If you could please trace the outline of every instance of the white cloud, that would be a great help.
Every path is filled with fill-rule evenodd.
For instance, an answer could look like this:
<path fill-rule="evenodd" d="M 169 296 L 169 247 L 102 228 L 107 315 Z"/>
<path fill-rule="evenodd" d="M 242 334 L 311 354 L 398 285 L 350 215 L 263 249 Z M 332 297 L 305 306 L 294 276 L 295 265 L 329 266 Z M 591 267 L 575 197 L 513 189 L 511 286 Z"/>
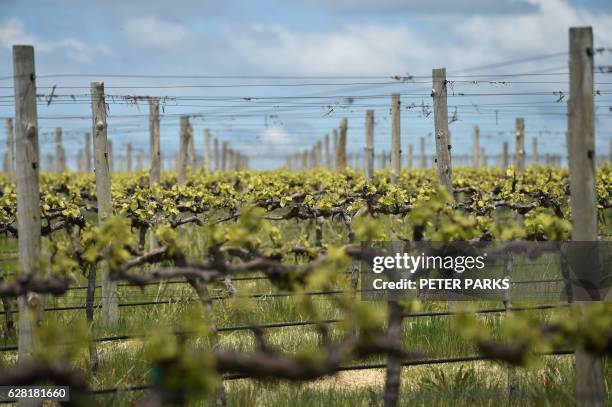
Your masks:
<path fill-rule="evenodd" d="M 495 55 L 499 52 L 514 55 L 525 55 L 556 52 L 560 49 L 567 49 L 568 27 L 574 26 L 592 25 L 597 38 L 610 38 L 612 34 L 612 14 L 601 13 L 597 14 L 587 10 L 573 7 L 565 0 L 530 0 L 532 4 L 537 5 L 540 10 L 535 13 L 518 16 L 472 16 L 453 28 L 453 32 L 467 44 L 473 44 L 472 49 L 477 47 L 483 55 Z M 550 47 L 557 44 L 555 49 Z"/>
<path fill-rule="evenodd" d="M 521 13 L 535 10 L 530 1 L 526 0 L 431 0 L 426 1 L 418 0 L 381 0 L 375 1 L 367 0 L 335 0 L 331 1 L 327 0 L 292 0 L 310 6 L 320 8 L 325 8 L 333 12 L 346 13 L 416 13 L 449 14 L 453 13 L 464 14 L 471 14 L 476 13 L 480 14 L 501 13 Z"/>
<path fill-rule="evenodd" d="M 265 128 L 260 132 L 262 144 L 264 147 L 266 144 L 270 145 L 281 145 L 293 142 L 292 141 L 292 138 L 283 126 L 273 125 Z"/>
<path fill-rule="evenodd" d="M 132 18 L 124 22 L 124 29 L 129 38 L 134 44 L 145 47 L 163 49 L 167 49 L 179 46 L 188 36 L 188 32 L 187 28 L 180 24 L 163 20 L 155 16 L 145 16 Z"/>
<path fill-rule="evenodd" d="M 278 26 L 264 26 L 254 25 L 248 29 L 230 33 L 233 39 L 233 43 L 241 57 L 258 69 L 268 72 L 280 72 L 299 75 L 370 74 L 396 72 L 405 72 L 410 60 L 432 57 L 431 50 L 419 35 L 405 26 L 390 26 L 374 25 L 346 26 L 343 31 L 326 33 L 309 33 L 294 31 Z"/>
<path fill-rule="evenodd" d="M 13 17 L 0 24 L 0 44 L 5 47 L 10 49 L 13 45 L 34 45 L 36 52 L 40 52 L 49 53 L 58 51 L 65 52 L 66 56 L 70 59 L 77 62 L 84 63 L 90 62 L 95 54 L 99 52 L 106 54 L 110 54 L 109 48 L 103 45 L 95 45 L 91 46 L 73 38 L 66 38 L 60 41 L 54 42 L 45 41 L 35 36 L 27 34 L 25 29 L 25 25 L 20 19 Z"/>
<path fill-rule="evenodd" d="M 4 47 L 10 48 L 13 45 L 24 45 L 29 44 L 34 45 L 42 51 L 49 51 L 49 45 L 42 41 L 32 36 L 26 34 L 23 22 L 19 19 L 13 17 L 0 24 L 0 41 Z"/>
<path fill-rule="evenodd" d="M 535 12 L 518 15 L 477 15 L 459 18 L 443 18 L 431 17 L 422 21 L 431 28 L 426 31 L 414 29 L 398 23 L 350 23 L 328 33 L 299 31 L 280 26 L 253 25 L 229 31 L 226 35 L 235 51 L 244 61 L 262 72 L 304 75 L 357 75 L 361 74 L 384 75 L 411 73 L 416 74 L 426 74 L 434 67 L 446 66 L 451 71 L 532 55 L 555 53 L 567 49 L 568 27 L 580 25 L 593 25 L 596 46 L 599 38 L 612 38 L 612 13 L 596 13 L 570 5 L 566 0 L 529 0 Z M 524 68 L 550 66 L 551 62 L 545 61 Z M 562 58 L 551 63 L 566 64 Z"/>

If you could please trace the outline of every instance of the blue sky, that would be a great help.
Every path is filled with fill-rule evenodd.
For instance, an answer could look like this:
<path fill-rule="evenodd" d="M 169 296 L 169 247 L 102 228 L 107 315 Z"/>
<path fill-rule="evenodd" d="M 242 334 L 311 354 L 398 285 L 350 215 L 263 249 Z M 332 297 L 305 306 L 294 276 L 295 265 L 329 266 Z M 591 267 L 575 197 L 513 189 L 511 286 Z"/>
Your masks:
<path fill-rule="evenodd" d="M 612 47 L 612 3 L 605 1 L 529 0 L 433 0 L 425 2 L 414 0 L 355 0 L 173 1 L 65 0 L 35 1 L 2 0 L 0 15 L 0 78 L 12 76 L 11 46 L 18 43 L 35 45 L 39 94 L 48 94 L 55 84 L 57 96 L 49 106 L 42 99 L 38 107 L 42 155 L 53 150 L 51 133 L 56 126 L 63 127 L 69 156 L 73 159 L 91 122 L 87 93 L 90 80 L 104 79 L 110 99 L 109 125 L 117 156 L 129 140 L 136 150 L 148 150 L 147 106 L 125 102 L 125 96 L 167 96 L 162 121 L 162 151 L 170 158 L 178 147 L 178 114 L 191 113 L 196 137 L 196 149 L 201 152 L 203 128 L 210 128 L 214 135 L 253 156 L 255 166 L 276 166 L 281 155 L 308 147 L 338 124 L 341 117 L 349 117 L 349 151 L 363 152 L 364 112 L 368 107 L 376 110 L 376 150 L 390 149 L 389 94 L 402 93 L 402 141 L 404 152 L 422 136 L 428 136 L 428 153 L 434 150 L 432 115 L 427 115 L 432 67 L 446 67 L 453 84 L 449 99 L 450 116 L 456 107 L 458 120 L 451 124 L 455 153 L 469 153 L 471 128 L 475 123 L 481 126 L 482 144 L 488 153 L 499 153 L 504 141 L 512 142 L 515 116 L 525 116 L 528 148 L 532 136 L 540 137 L 540 152 L 565 153 L 566 96 L 560 102 L 553 92 L 567 90 L 567 29 L 576 25 L 593 25 L 597 47 Z M 596 98 L 598 152 L 607 153 L 612 134 L 612 95 L 605 93 L 612 88 L 610 74 L 596 74 L 596 88 L 604 92 Z M 0 117 L 13 117 L 11 78 L 0 81 Z M 612 66 L 612 51 L 596 55 L 596 65 Z M 494 63 L 543 56 L 526 62 L 476 69 Z M 108 75 L 160 75 L 156 78 L 112 77 Z M 399 82 L 390 77 L 413 75 L 412 80 Z M 226 76 L 256 76 L 247 79 Z"/>

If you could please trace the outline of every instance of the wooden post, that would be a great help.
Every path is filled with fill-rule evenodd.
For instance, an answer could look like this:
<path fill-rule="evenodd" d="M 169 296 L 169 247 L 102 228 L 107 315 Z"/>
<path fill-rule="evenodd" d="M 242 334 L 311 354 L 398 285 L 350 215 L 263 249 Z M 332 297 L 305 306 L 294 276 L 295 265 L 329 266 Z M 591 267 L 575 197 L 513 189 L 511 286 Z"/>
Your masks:
<path fill-rule="evenodd" d="M 223 171 L 227 171 L 228 157 L 228 142 L 223 140 L 222 144 L 222 148 L 221 165 L 221 170 Z"/>
<path fill-rule="evenodd" d="M 205 173 L 209 173 L 211 171 L 210 164 L 211 153 L 210 146 L 210 141 L 211 137 L 209 129 L 205 129 L 204 132 L 204 150 L 203 165 Z"/>
<path fill-rule="evenodd" d="M 333 159 L 334 161 L 333 166 L 337 171 L 338 163 L 337 165 L 338 153 L 338 132 L 336 128 L 332 128 L 332 137 L 333 155 Z"/>
<path fill-rule="evenodd" d="M 330 152 L 329 139 L 329 135 L 325 133 L 323 144 L 324 153 L 325 165 L 326 168 L 331 169 L 331 161 Z"/>
<path fill-rule="evenodd" d="M 188 154 L 189 164 L 189 168 L 192 173 L 196 170 L 196 157 L 195 144 L 193 132 L 193 128 L 191 124 L 190 123 L 188 127 L 189 143 Z"/>
<path fill-rule="evenodd" d="M 433 93 L 433 99 L 435 130 L 436 152 L 436 158 L 440 185 L 445 187 L 449 193 L 452 199 L 453 195 L 452 186 L 451 147 L 449 139 L 447 101 L 446 72 L 445 68 L 432 69 Z"/>
<path fill-rule="evenodd" d="M 597 241 L 596 181 L 595 166 L 595 124 L 593 72 L 594 68 L 593 57 L 594 56 L 592 27 L 574 27 L 569 29 L 570 62 L 569 67 L 570 77 L 568 109 L 568 126 L 569 138 L 568 143 L 570 183 L 570 205 L 572 226 L 572 241 Z M 580 348 L 576 350 L 576 406 L 605 406 L 606 399 L 602 358 Z"/>
<path fill-rule="evenodd" d="M 472 165 L 476 168 L 478 168 L 481 164 L 480 155 L 479 132 L 479 128 L 478 124 L 473 126 L 472 137 Z"/>
<path fill-rule="evenodd" d="M 397 183 L 401 173 L 401 141 L 400 118 L 400 95 L 396 93 L 392 95 L 391 109 L 392 111 L 392 141 L 391 145 L 392 149 L 391 154 L 391 164 L 392 170 L 391 179 L 392 183 Z"/>
<path fill-rule="evenodd" d="M 336 171 L 344 171 L 347 165 L 346 158 L 347 131 L 347 118 L 342 118 L 340 122 L 337 150 L 338 151 L 336 162 Z"/>
<path fill-rule="evenodd" d="M 77 158 L 76 156 L 77 164 L 77 172 L 80 173 L 84 172 L 85 163 L 83 162 L 85 161 L 84 156 L 84 149 L 79 149 L 77 153 Z"/>
<path fill-rule="evenodd" d="M 150 143 L 150 164 L 149 181 L 151 186 L 160 182 L 161 170 L 161 159 L 160 136 L 159 98 L 151 98 L 149 101 L 149 121 Z"/>
<path fill-rule="evenodd" d="M 150 188 L 154 188 L 155 185 L 160 183 L 161 173 L 161 159 L 160 134 L 159 99 L 154 97 L 149 99 L 149 121 L 150 143 L 150 161 L 149 180 Z M 149 241 L 150 250 L 154 249 L 158 247 L 158 242 L 156 237 L 154 228 L 150 228 Z"/>
<path fill-rule="evenodd" d="M 189 137 L 189 116 L 184 115 L 180 117 L 180 140 L 178 158 L 178 183 L 183 184 L 186 179 L 187 165 L 188 161 Z"/>
<path fill-rule="evenodd" d="M 534 137 L 532 141 L 532 164 L 533 166 L 537 166 L 539 164 L 538 159 L 538 141 L 537 137 Z"/>
<path fill-rule="evenodd" d="M 427 167 L 426 158 L 426 151 L 425 146 L 426 148 L 425 138 L 421 136 L 420 141 L 420 168 L 424 169 Z"/>
<path fill-rule="evenodd" d="M 480 157 L 480 167 L 487 167 L 488 165 L 488 160 L 484 147 L 481 147 L 480 152 L 479 159 Z"/>
<path fill-rule="evenodd" d="M 308 168 L 308 152 L 307 150 L 303 150 L 303 151 L 301 154 L 301 169 L 303 170 Z"/>
<path fill-rule="evenodd" d="M 36 273 L 41 252 L 41 227 L 39 179 L 39 153 L 34 52 L 33 46 L 13 46 L 13 64 L 15 103 L 16 171 L 16 181 L 18 237 L 20 272 L 21 278 L 28 278 Z M 42 307 L 33 294 L 18 297 L 19 318 L 18 359 L 19 363 L 23 363 L 30 359 L 35 340 L 34 331 L 37 317 L 42 317 Z"/>
<path fill-rule="evenodd" d="M 366 112 L 366 136 L 364 152 L 365 156 L 365 176 L 366 180 L 371 180 L 373 176 L 374 172 L 374 110 L 368 109 Z"/>
<path fill-rule="evenodd" d="M 85 132 L 84 135 L 84 166 L 83 170 L 88 173 L 91 172 L 92 168 L 91 163 L 91 135 L 89 132 Z"/>
<path fill-rule="evenodd" d="M 233 149 L 229 149 L 228 152 L 228 159 L 229 163 L 228 168 L 229 171 L 233 171 L 237 168 L 235 168 L 236 164 L 236 155 L 234 150 Z"/>
<path fill-rule="evenodd" d="M 59 127 L 55 129 L 55 139 L 56 161 L 56 172 L 59 174 L 63 173 L 66 169 L 66 164 L 65 151 L 62 144 L 62 129 Z"/>
<path fill-rule="evenodd" d="M 55 169 L 54 159 L 53 154 L 49 153 L 47 153 L 46 158 L 46 167 L 49 172 L 53 172 Z"/>
<path fill-rule="evenodd" d="M 144 151 L 141 149 L 139 149 L 137 153 L 137 170 L 139 171 L 143 169 L 144 167 Z"/>
<path fill-rule="evenodd" d="M 322 164 L 323 159 L 322 148 L 322 142 L 321 140 L 317 140 L 315 148 L 316 148 L 316 157 L 317 167 L 321 166 Z"/>
<path fill-rule="evenodd" d="M 115 150 L 113 150 L 113 140 L 107 139 L 108 149 L 108 167 L 111 174 L 115 171 Z M 94 159 L 95 161 L 95 156 Z"/>
<path fill-rule="evenodd" d="M 525 164 L 525 157 L 524 134 L 524 119 L 519 117 L 520 118 L 516 118 L 516 142 L 515 163 L 516 171 L 521 174 L 524 170 Z"/>
<path fill-rule="evenodd" d="M 413 146 L 411 143 L 408 148 L 407 167 L 408 169 L 412 169 L 413 168 L 414 154 L 413 150 Z"/>
<path fill-rule="evenodd" d="M 219 143 L 217 138 L 214 138 L 214 167 L 215 171 L 219 171 L 220 169 L 219 150 Z"/>
<path fill-rule="evenodd" d="M 7 164 L 6 173 L 7 171 L 9 183 L 15 181 L 15 160 L 14 153 L 15 149 L 14 140 L 14 133 L 13 118 L 7 118 L 6 121 L 7 145 L 6 143 L 7 152 L 6 156 Z"/>
<path fill-rule="evenodd" d="M 100 223 L 104 222 L 112 214 L 110 174 L 108 159 L 107 126 L 106 106 L 103 82 L 91 82 L 91 90 L 93 121 L 94 149 L 94 158 L 96 182 L 96 191 L 98 206 L 98 218 Z M 102 269 L 102 324 L 107 325 L 117 324 L 119 317 L 117 287 L 117 283 L 111 279 L 107 268 Z"/>
<path fill-rule="evenodd" d="M 127 172 L 131 173 L 132 171 L 132 147 L 131 142 L 128 142 L 126 146 L 126 158 Z"/>
<path fill-rule="evenodd" d="M 400 154 L 400 101 L 399 94 L 392 94 L 392 120 L 391 165 L 392 169 L 391 182 L 396 185 L 399 181 L 401 168 Z M 387 360 L 384 396 L 384 403 L 385 407 L 396 407 L 399 396 L 401 380 L 401 359 L 394 355 L 389 355 Z M 387 334 L 392 342 L 399 345 L 401 341 L 402 308 L 397 301 L 388 301 L 388 323 Z"/>
<path fill-rule="evenodd" d="M 510 160 L 509 157 L 509 147 L 508 142 L 504 142 L 503 145 L 503 151 L 502 164 L 502 168 L 505 172 L 506 171 L 509 165 Z"/>

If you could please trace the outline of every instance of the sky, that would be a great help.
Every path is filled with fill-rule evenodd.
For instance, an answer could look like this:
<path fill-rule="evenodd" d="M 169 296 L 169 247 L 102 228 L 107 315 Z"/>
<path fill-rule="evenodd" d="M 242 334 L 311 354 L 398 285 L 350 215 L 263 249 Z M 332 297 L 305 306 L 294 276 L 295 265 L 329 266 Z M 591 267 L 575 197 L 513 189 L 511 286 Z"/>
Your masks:
<path fill-rule="evenodd" d="M 173 1 L 139 0 L 0 0 L 0 118 L 14 117 L 11 46 L 15 44 L 34 44 L 39 100 L 38 110 L 42 156 L 53 151 L 53 130 L 61 126 L 72 166 L 82 143 L 83 133 L 91 130 L 90 81 L 104 80 L 109 104 L 109 135 L 118 158 L 128 142 L 148 154 L 148 109 L 144 101 L 134 103 L 134 96 L 162 96 L 162 152 L 169 161 L 178 149 L 178 115 L 191 114 L 198 154 L 203 150 L 203 130 L 208 127 L 215 136 L 251 157 L 252 166 L 260 168 L 282 165 L 287 154 L 308 148 L 338 125 L 341 117 L 348 117 L 348 152 L 363 152 L 365 109 L 375 109 L 375 151 L 390 150 L 390 94 L 401 93 L 402 151 L 426 136 L 428 155 L 434 152 L 431 82 L 431 68 L 446 67 L 449 81 L 449 116 L 456 119 L 450 124 L 454 154 L 469 154 L 472 126 L 480 125 L 481 143 L 488 154 L 499 154 L 504 141 L 513 146 L 515 118 L 525 117 L 528 155 L 532 137 L 538 137 L 540 153 L 566 154 L 565 140 L 568 78 L 568 27 L 589 25 L 593 27 L 595 47 L 606 48 L 595 56 L 595 65 L 605 72 L 612 63 L 612 1 L 527 0 L 374 0 L 277 0 L 245 1 L 177 0 Z M 599 71 L 595 74 L 597 154 L 607 154 L 612 134 L 612 77 Z M 4 153 L 4 134 L 0 129 L 0 153 Z M 45 100 L 56 86 L 50 104 Z"/>

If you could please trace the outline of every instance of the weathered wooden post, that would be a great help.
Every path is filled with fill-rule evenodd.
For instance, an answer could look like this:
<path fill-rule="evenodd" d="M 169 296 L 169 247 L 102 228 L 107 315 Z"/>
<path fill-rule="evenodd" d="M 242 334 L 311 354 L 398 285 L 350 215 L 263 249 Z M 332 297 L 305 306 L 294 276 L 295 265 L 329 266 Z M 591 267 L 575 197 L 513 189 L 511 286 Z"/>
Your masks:
<path fill-rule="evenodd" d="M 392 169 L 391 180 L 393 183 L 397 183 L 401 174 L 401 139 L 400 116 L 400 95 L 396 93 L 392 95 L 392 104 L 391 108 L 392 112 L 392 138 L 391 165 Z"/>
<path fill-rule="evenodd" d="M 520 118 L 516 118 L 516 146 L 515 165 L 517 173 L 521 173 L 524 171 L 525 163 L 525 156 L 524 133 L 524 119 L 519 117 Z"/>
<path fill-rule="evenodd" d="M 161 169 L 161 159 L 160 136 L 159 98 L 151 98 L 149 101 L 149 121 L 150 143 L 150 165 L 149 180 L 150 186 L 160 183 Z"/>
<path fill-rule="evenodd" d="M 41 251 L 41 227 L 39 177 L 39 153 L 34 52 L 33 46 L 13 46 L 13 64 L 15 103 L 16 169 L 16 181 L 18 237 L 20 274 L 24 279 L 36 275 Z M 34 294 L 26 294 L 17 298 L 19 311 L 18 362 L 22 364 L 31 358 L 35 341 L 34 330 L 36 320 L 42 318 L 42 301 L 37 301 Z"/>
<path fill-rule="evenodd" d="M 510 164 L 509 151 L 509 146 L 508 142 L 504 142 L 503 145 L 502 170 L 503 169 L 504 171 L 507 170 Z"/>
<path fill-rule="evenodd" d="M 347 165 L 346 156 L 347 132 L 347 118 L 342 118 L 340 122 L 337 150 L 336 171 L 344 171 Z"/>
<path fill-rule="evenodd" d="M 401 380 L 401 358 L 395 355 L 389 355 L 387 360 L 385 385 L 384 394 L 384 407 L 393 407 L 397 405 L 400 390 Z M 391 182 L 397 184 L 399 181 L 401 166 L 400 159 L 400 124 L 399 113 L 400 105 L 399 94 L 392 94 L 392 140 L 391 165 L 392 169 Z M 387 334 L 391 341 L 397 345 L 401 344 L 402 307 L 398 304 L 397 300 L 388 300 L 388 315 Z"/>
<path fill-rule="evenodd" d="M 234 150 L 233 149 L 229 149 L 228 152 L 228 171 L 233 171 L 237 168 L 235 168 L 236 164 L 236 155 Z"/>
<path fill-rule="evenodd" d="M 187 171 L 189 143 L 189 116 L 184 115 L 180 117 L 180 137 L 179 142 L 178 165 L 178 183 L 183 184 L 186 180 L 187 175 Z"/>
<path fill-rule="evenodd" d="M 452 200 L 453 197 L 452 182 L 451 151 L 451 146 L 448 137 L 448 119 L 447 100 L 446 71 L 444 67 L 439 69 L 433 69 L 432 73 L 433 89 L 433 99 L 435 130 L 436 152 L 436 158 L 440 185 L 445 187 L 449 193 Z"/>
<path fill-rule="evenodd" d="M 91 163 L 91 135 L 89 132 L 85 132 L 84 135 L 84 139 L 83 162 L 83 171 L 87 172 L 87 173 L 91 172 L 92 168 Z"/>
<path fill-rule="evenodd" d="M 311 168 L 315 168 L 317 165 L 317 160 L 316 145 L 312 147 L 309 152 L 309 160 L 310 166 Z"/>
<path fill-rule="evenodd" d="M 161 172 L 161 159 L 160 134 L 159 99 L 154 97 L 149 99 L 149 122 L 150 144 L 150 159 L 149 182 L 150 188 L 154 188 L 156 184 L 160 184 Z M 150 229 L 149 238 L 149 245 L 151 250 L 158 247 L 158 243 L 154 229 Z"/>
<path fill-rule="evenodd" d="M 534 137 L 532 141 L 532 164 L 533 166 L 537 166 L 539 164 L 538 159 L 538 141 L 537 137 Z"/>
<path fill-rule="evenodd" d="M 217 138 L 214 138 L 214 144 L 213 142 L 214 148 L 214 167 L 215 171 L 219 171 L 220 170 L 220 166 L 219 147 L 219 142 Z"/>
<path fill-rule="evenodd" d="M 331 169 L 332 168 L 331 163 L 330 149 L 329 142 L 329 135 L 325 134 L 323 143 L 324 153 L 325 165 L 327 169 Z"/>
<path fill-rule="evenodd" d="M 420 168 L 424 169 L 427 167 L 426 158 L 426 148 L 425 138 L 421 136 L 420 141 Z"/>
<path fill-rule="evenodd" d="M 371 180 L 373 176 L 374 172 L 374 110 L 369 108 L 366 112 L 366 137 L 364 150 L 365 158 L 365 176 L 366 180 Z"/>
<path fill-rule="evenodd" d="M 56 173 L 60 174 L 66 171 L 66 162 L 65 151 L 63 147 L 62 138 L 62 129 L 58 127 L 55 130 L 55 140 L 56 162 Z"/>
<path fill-rule="evenodd" d="M 480 134 L 478 125 L 474 125 L 472 132 L 472 164 L 476 169 L 481 165 L 480 152 L 479 136 Z"/>
<path fill-rule="evenodd" d="M 209 129 L 205 129 L 204 132 L 204 150 L 203 165 L 205 173 L 209 173 L 211 170 L 210 159 L 211 154 L 211 150 L 210 141 L 211 137 Z"/>
<path fill-rule="evenodd" d="M 337 170 L 338 164 L 337 165 L 338 153 L 338 132 L 336 128 L 332 128 L 332 136 L 333 156 L 334 163 L 333 164 L 333 168 Z"/>
<path fill-rule="evenodd" d="M 7 163 L 6 171 L 8 175 L 9 182 L 15 182 L 15 158 L 14 156 L 15 152 L 14 137 L 14 133 L 13 118 L 6 118 L 6 125 L 7 141 L 6 145 L 7 151 L 6 157 Z"/>
<path fill-rule="evenodd" d="M 222 171 L 224 171 L 224 172 L 228 170 L 227 163 L 228 165 L 228 141 L 223 141 L 222 146 L 221 166 Z"/>
<path fill-rule="evenodd" d="M 136 158 L 137 165 L 136 167 L 138 171 L 142 170 L 144 167 L 144 153 L 143 149 L 139 149 L 137 153 Z"/>
<path fill-rule="evenodd" d="M 412 169 L 413 167 L 414 157 L 413 146 L 411 143 L 408 147 L 407 167 L 408 169 Z"/>
<path fill-rule="evenodd" d="M 192 173 L 196 170 L 196 157 L 195 144 L 193 132 L 193 128 L 191 124 L 189 124 L 188 129 L 189 143 L 188 154 L 188 158 L 189 162 L 188 164 L 189 168 Z"/>
<path fill-rule="evenodd" d="M 85 167 L 84 160 L 84 149 L 79 149 L 77 152 L 76 160 L 77 162 L 77 173 L 81 173 L 84 172 L 84 165 Z"/>
<path fill-rule="evenodd" d="M 112 214 L 110 172 L 108 160 L 107 125 L 107 119 L 104 86 L 104 82 L 91 82 L 91 89 L 93 123 L 94 147 L 94 158 L 96 182 L 96 191 L 98 206 L 98 218 L 100 223 L 104 222 Z M 117 324 L 119 317 L 117 287 L 117 283 L 110 278 L 108 268 L 104 267 L 102 271 L 102 324 L 107 325 Z"/>
<path fill-rule="evenodd" d="M 126 167 L 127 172 L 131 173 L 133 169 L 132 164 L 132 146 L 131 142 L 128 142 L 126 145 L 126 163 L 127 169 Z"/>
<path fill-rule="evenodd" d="M 323 161 L 322 141 L 321 140 L 317 140 L 315 148 L 316 148 L 316 159 L 317 167 L 321 166 Z"/>
<path fill-rule="evenodd" d="M 594 68 L 593 57 L 594 56 L 592 27 L 572 27 L 569 31 L 570 62 L 569 67 L 570 79 L 568 109 L 568 143 L 570 183 L 570 205 L 572 225 L 572 241 L 597 241 L 597 223 L 595 157 L 595 122 L 593 72 Z M 603 362 L 601 356 L 596 356 L 581 348 L 575 350 L 576 360 L 576 406 L 604 406 L 606 402 Z"/>
<path fill-rule="evenodd" d="M 107 140 L 108 156 L 109 170 L 111 174 L 114 170 L 114 160 L 113 162 L 114 153 L 112 140 L 108 139 Z M 95 162 L 94 161 L 94 164 L 95 166 Z M 95 160 L 95 156 L 94 159 Z"/>
<path fill-rule="evenodd" d="M 47 153 L 46 158 L 46 168 L 49 172 L 53 172 L 55 169 L 54 158 L 53 154 L 49 153 Z"/>

